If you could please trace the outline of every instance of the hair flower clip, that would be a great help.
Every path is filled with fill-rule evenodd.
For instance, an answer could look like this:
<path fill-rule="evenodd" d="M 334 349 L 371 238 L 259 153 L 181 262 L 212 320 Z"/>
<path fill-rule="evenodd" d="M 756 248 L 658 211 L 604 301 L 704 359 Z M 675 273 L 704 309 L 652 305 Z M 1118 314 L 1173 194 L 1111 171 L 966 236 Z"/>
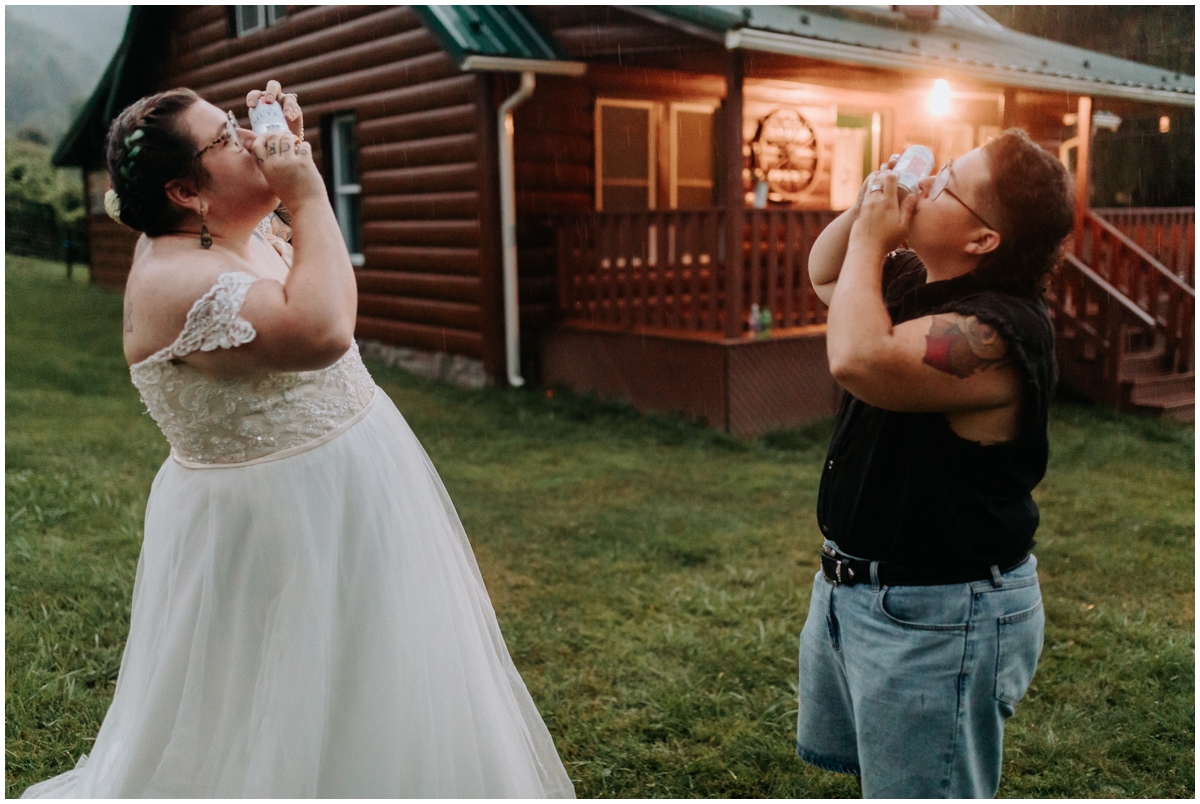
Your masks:
<path fill-rule="evenodd" d="M 105 211 L 111 219 L 118 223 L 123 223 L 120 217 L 121 207 L 119 197 L 114 189 L 110 189 L 105 193 L 104 200 Z"/>

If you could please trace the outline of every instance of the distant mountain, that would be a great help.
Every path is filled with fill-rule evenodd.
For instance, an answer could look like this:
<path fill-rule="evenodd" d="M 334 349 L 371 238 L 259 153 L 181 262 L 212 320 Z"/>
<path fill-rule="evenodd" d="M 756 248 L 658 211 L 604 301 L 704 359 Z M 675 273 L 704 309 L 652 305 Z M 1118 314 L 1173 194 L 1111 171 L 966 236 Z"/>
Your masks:
<path fill-rule="evenodd" d="M 26 7 L 19 9 L 5 8 L 5 128 L 7 134 L 30 128 L 39 130 L 51 144 L 55 144 L 70 125 L 76 113 L 93 90 L 116 46 L 110 43 L 111 36 L 90 38 L 83 24 L 70 39 L 29 21 L 35 9 Z M 95 42 L 84 50 L 75 43 Z"/>

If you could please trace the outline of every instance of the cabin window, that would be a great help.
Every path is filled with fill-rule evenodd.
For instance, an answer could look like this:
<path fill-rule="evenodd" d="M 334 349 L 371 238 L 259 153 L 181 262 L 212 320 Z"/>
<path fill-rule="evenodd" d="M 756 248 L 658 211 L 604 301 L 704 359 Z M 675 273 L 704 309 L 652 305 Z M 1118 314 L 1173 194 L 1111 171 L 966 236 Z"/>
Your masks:
<path fill-rule="evenodd" d="M 238 37 L 244 36 L 275 24 L 287 17 L 287 6 L 234 6 L 234 13 L 236 33 Z"/>
<path fill-rule="evenodd" d="M 619 211 L 642 211 L 656 208 L 656 104 L 642 101 L 598 100 L 596 107 L 596 204 L 598 210 Z"/>
<path fill-rule="evenodd" d="M 714 152 L 713 107 L 704 105 L 673 103 L 670 110 L 671 147 L 670 156 L 670 204 L 672 208 L 682 209 L 711 207 L 714 203 Z"/>
<path fill-rule="evenodd" d="M 361 188 L 358 169 L 356 127 L 356 116 L 352 113 L 333 116 L 329 126 L 330 142 L 328 162 L 331 169 L 331 191 L 335 213 L 353 265 L 360 266 L 365 262 L 362 252 L 361 223 Z"/>
<path fill-rule="evenodd" d="M 665 103 L 635 100 L 598 99 L 596 105 L 595 145 L 596 177 L 595 203 L 598 210 L 625 212 L 653 210 L 665 206 L 670 209 L 711 207 L 714 202 L 714 141 L 713 118 L 715 105 L 694 103 Z"/>

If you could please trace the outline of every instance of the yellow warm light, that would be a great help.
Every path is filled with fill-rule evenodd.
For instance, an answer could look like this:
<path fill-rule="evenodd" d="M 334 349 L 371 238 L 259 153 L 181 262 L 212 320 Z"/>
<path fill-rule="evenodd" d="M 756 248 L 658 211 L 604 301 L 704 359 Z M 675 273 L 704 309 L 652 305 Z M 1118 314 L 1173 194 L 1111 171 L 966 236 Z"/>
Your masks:
<path fill-rule="evenodd" d="M 1161 116 L 1159 122 L 1159 129 L 1160 133 L 1169 133 L 1170 129 L 1170 116 Z"/>
<path fill-rule="evenodd" d="M 950 109 L 950 84 L 944 79 L 937 79 L 934 84 L 928 99 L 928 108 L 931 114 L 938 116 L 946 115 Z"/>

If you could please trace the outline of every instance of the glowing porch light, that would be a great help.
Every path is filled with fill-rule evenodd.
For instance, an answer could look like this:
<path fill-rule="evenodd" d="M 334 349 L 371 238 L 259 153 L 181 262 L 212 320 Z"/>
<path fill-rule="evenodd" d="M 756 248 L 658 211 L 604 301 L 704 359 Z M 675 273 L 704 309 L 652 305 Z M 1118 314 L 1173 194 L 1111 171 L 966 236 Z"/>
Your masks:
<path fill-rule="evenodd" d="M 1170 133 L 1170 116 L 1161 116 L 1159 120 L 1159 129 L 1160 133 Z"/>
<path fill-rule="evenodd" d="M 937 79 L 934 84 L 929 96 L 927 105 L 930 113 L 936 116 L 943 116 L 949 113 L 950 107 L 950 86 L 947 80 L 943 79 Z"/>

